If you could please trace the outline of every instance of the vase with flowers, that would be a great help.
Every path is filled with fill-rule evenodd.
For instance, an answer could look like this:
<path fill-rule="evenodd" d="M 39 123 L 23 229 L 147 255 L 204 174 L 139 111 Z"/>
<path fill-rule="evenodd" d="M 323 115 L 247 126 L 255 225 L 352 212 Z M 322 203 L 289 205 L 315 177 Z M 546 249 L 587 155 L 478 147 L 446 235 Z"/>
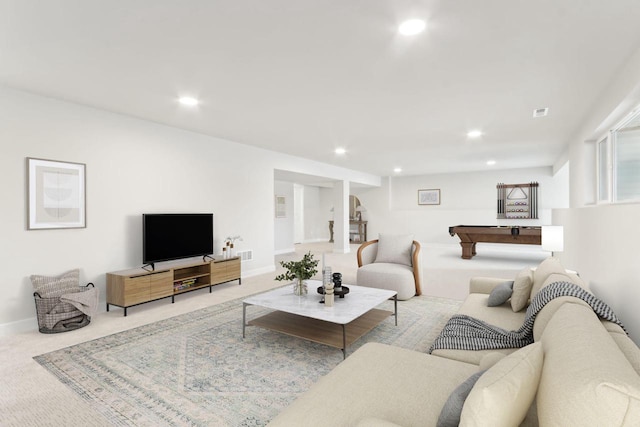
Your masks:
<path fill-rule="evenodd" d="M 239 241 L 243 241 L 242 240 L 241 236 L 237 235 L 235 236 L 230 236 L 226 237 L 225 242 L 226 247 L 222 249 L 224 253 L 225 251 L 228 258 L 236 257 L 236 251 L 234 247 L 235 242 L 239 240 Z"/>
<path fill-rule="evenodd" d="M 284 280 L 293 280 L 293 290 L 295 295 L 302 296 L 306 295 L 308 292 L 308 288 L 305 281 L 312 278 L 317 272 L 316 268 L 319 261 L 313 259 L 313 254 L 309 252 L 299 261 L 291 261 L 285 262 L 281 260 L 280 265 L 288 270 L 284 273 L 276 276 L 275 280 L 281 281 Z"/>

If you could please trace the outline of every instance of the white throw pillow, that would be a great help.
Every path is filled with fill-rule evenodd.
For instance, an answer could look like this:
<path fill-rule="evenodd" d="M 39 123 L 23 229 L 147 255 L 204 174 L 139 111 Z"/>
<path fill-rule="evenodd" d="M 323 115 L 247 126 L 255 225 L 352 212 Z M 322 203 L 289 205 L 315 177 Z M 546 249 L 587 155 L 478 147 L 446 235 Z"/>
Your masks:
<path fill-rule="evenodd" d="M 413 235 L 407 235 L 379 234 L 376 258 L 375 263 L 387 263 L 402 264 L 412 266 Z"/>
<path fill-rule="evenodd" d="M 503 358 L 485 372 L 478 380 L 465 401 L 462 412 L 460 426 L 477 426 L 508 427 L 521 425 L 535 397 L 541 375 L 544 356 L 543 353 L 542 344 L 538 342 L 525 347 Z"/>
<path fill-rule="evenodd" d="M 531 293 L 531 289 L 533 282 L 533 276 L 530 268 L 525 268 L 517 274 L 515 278 L 514 277 L 513 291 L 511 295 L 511 307 L 514 312 L 518 312 L 526 307 Z"/>
<path fill-rule="evenodd" d="M 548 276 L 555 273 L 559 273 L 563 274 L 567 272 L 558 259 L 553 257 L 550 257 L 546 259 L 537 267 L 533 273 L 533 283 L 530 294 L 529 299 L 533 299 L 542 287 L 544 283 Z"/>

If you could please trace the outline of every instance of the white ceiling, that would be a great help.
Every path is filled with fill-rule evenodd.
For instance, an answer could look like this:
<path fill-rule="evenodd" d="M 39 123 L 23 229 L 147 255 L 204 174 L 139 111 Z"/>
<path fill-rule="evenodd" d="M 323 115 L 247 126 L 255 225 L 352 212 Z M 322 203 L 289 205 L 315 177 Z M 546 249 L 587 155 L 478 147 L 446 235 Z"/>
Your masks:
<path fill-rule="evenodd" d="M 640 45 L 640 0 L 225 0 L 56 0 L 0 0 L 0 83 L 57 98 L 383 176 L 391 174 L 398 165 L 406 175 L 487 169 L 486 160 L 497 160 L 496 168 L 551 166 L 617 72 Z M 427 31 L 410 39 L 397 34 L 396 27 L 402 20 L 417 17 L 427 20 Z M 175 99 L 185 93 L 202 99 L 198 109 L 180 108 Z M 465 133 L 477 127 L 486 134 L 477 141 L 468 140 Z M 533 119 L 533 109 L 549 107 L 548 117 Z M 340 145 L 349 151 L 337 157 L 332 150 Z"/>

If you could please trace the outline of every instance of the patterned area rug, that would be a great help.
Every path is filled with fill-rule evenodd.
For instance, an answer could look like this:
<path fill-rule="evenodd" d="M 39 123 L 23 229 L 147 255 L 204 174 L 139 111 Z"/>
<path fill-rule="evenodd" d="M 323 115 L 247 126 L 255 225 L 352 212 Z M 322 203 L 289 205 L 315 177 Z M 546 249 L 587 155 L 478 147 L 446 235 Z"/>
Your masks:
<path fill-rule="evenodd" d="M 185 314 L 39 356 L 33 358 L 76 392 L 114 425 L 157 426 L 263 426 L 320 378 L 342 361 L 341 350 L 255 327 L 248 327 L 246 338 L 242 339 L 242 304 L 240 299 Z M 460 305 L 458 301 L 421 296 L 398 302 L 398 327 L 390 318 L 348 348 L 348 355 L 367 342 L 374 341 L 426 352 L 449 317 L 457 311 Z M 265 310 L 250 306 L 247 311 L 248 319 L 256 317 Z M 393 311 L 393 302 L 382 303 L 381 308 Z"/>

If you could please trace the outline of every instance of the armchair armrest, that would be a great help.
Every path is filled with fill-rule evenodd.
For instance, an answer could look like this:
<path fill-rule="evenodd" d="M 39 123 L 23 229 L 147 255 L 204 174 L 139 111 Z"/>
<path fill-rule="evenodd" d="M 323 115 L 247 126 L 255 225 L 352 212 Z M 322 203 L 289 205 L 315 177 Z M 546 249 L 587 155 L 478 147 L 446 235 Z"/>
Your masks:
<path fill-rule="evenodd" d="M 490 294 L 493 289 L 498 285 L 506 281 L 509 281 L 509 279 L 502 278 L 484 277 L 471 277 L 469 285 L 469 293 L 473 293 Z"/>
<path fill-rule="evenodd" d="M 418 241 L 414 240 L 413 242 L 412 255 L 412 261 L 416 291 L 416 295 L 422 295 L 421 287 L 422 279 L 421 251 L 421 246 Z"/>
<path fill-rule="evenodd" d="M 364 243 L 358 248 L 357 253 L 357 257 L 358 267 L 362 267 L 364 265 L 373 263 L 375 261 L 377 253 L 378 240 L 368 241 Z"/>

